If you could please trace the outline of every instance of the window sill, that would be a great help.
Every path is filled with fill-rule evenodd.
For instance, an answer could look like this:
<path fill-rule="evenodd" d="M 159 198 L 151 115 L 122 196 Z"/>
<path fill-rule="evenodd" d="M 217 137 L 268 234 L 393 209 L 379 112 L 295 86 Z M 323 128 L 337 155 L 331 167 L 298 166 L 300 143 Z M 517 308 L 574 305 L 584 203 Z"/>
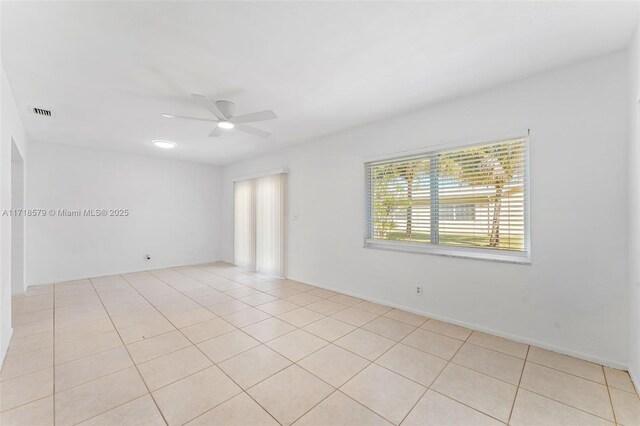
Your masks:
<path fill-rule="evenodd" d="M 529 253 L 513 252 L 497 252 L 489 249 L 457 247 L 437 246 L 419 243 L 417 244 L 405 242 L 395 242 L 367 239 L 364 243 L 364 248 L 407 252 L 414 253 L 435 255 L 483 260 L 498 262 L 522 264 L 531 264 Z"/>

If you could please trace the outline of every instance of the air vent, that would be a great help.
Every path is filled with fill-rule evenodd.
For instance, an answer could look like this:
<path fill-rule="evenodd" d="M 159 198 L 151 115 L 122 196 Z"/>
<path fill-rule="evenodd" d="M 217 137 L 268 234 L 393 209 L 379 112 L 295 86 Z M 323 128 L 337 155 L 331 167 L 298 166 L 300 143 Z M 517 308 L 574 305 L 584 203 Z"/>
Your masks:
<path fill-rule="evenodd" d="M 53 117 L 53 112 L 50 110 L 42 108 L 34 107 L 32 107 L 31 110 L 33 114 L 44 117 Z"/>

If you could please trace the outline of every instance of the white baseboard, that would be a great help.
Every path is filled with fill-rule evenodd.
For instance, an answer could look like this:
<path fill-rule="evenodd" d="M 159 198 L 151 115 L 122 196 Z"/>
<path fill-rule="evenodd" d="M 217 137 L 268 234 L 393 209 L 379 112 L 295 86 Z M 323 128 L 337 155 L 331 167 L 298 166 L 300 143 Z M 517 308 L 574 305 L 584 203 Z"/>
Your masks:
<path fill-rule="evenodd" d="M 193 266 L 222 261 L 218 259 L 206 260 L 202 261 L 185 263 L 164 265 L 149 265 L 148 268 L 123 271 L 119 271 L 110 273 L 101 273 L 93 274 L 88 276 L 82 275 L 66 277 L 63 279 L 58 279 L 49 282 L 29 284 L 25 290 L 34 286 L 54 284 L 87 279 L 92 278 L 96 278 L 113 275 L 119 275 L 163 269 L 180 267 L 189 266 Z"/>
<path fill-rule="evenodd" d="M 525 337 L 504 332 L 480 325 L 458 320 L 437 314 L 397 304 L 384 300 L 377 299 L 364 295 L 347 291 L 338 288 L 325 286 L 306 282 L 293 277 L 288 277 L 289 279 L 317 287 L 322 288 L 355 297 L 372 302 L 413 313 L 467 328 L 478 331 L 512 340 L 518 342 L 535 346 L 555 352 L 618 369 L 627 370 L 628 366 L 626 363 L 597 356 L 561 347 Z M 638 387 L 638 381 L 634 380 L 634 382 Z"/>
<path fill-rule="evenodd" d="M 635 370 L 629 368 L 628 372 L 630 376 L 637 393 L 640 395 L 640 374 L 637 374 Z"/>
<path fill-rule="evenodd" d="M 386 300 L 376 299 L 369 296 L 344 290 L 344 289 L 320 285 L 314 283 L 310 283 L 290 275 L 288 278 L 302 283 L 333 291 L 402 310 L 446 322 L 456 325 L 531 345 L 610 367 L 620 369 L 627 370 L 628 366 L 626 363 L 597 356 L 550 344 L 533 339 L 500 331 L 489 327 L 467 322 L 421 310 L 390 302 Z M 154 265 L 154 269 L 140 269 L 116 272 L 107 275 L 119 275 L 147 271 L 155 269 L 160 269 L 196 265 L 193 263 L 187 264 L 176 264 L 164 266 Z M 93 275 L 91 276 L 83 276 L 71 277 L 57 281 L 56 283 L 92 278 L 106 275 Z M 633 371 L 628 371 L 640 395 L 640 377 Z M 211 263 L 225 260 L 216 259 L 199 262 L 200 264 Z M 1 353 L 0 361 L 4 361 L 5 353 Z M 36 285 L 45 285 L 43 284 L 33 284 L 26 288 Z"/>
<path fill-rule="evenodd" d="M 14 332 L 13 328 L 11 328 L 9 334 L 6 347 L 4 347 L 0 348 L 1 351 L 0 356 L 0 370 L 1 370 L 8 351 L 9 345 L 10 347 L 12 337 Z"/>

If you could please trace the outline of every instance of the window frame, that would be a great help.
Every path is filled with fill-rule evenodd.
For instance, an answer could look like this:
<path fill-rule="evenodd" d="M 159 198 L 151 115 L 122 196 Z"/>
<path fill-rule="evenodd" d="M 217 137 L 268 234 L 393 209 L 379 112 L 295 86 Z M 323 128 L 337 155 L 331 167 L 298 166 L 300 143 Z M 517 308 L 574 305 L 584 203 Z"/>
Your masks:
<path fill-rule="evenodd" d="M 531 179 L 530 168 L 530 136 L 528 131 L 524 136 L 515 136 L 470 143 L 443 144 L 409 152 L 399 153 L 368 159 L 363 163 L 364 169 L 365 219 L 363 248 L 454 257 L 467 258 L 519 264 L 531 264 L 531 237 L 530 208 L 531 202 L 530 183 Z M 370 173 L 370 164 L 383 161 L 400 161 L 415 157 L 423 156 L 507 141 L 518 139 L 525 139 L 525 150 L 524 169 L 525 173 L 524 186 L 524 251 L 501 250 L 476 247 L 453 246 L 439 245 L 429 243 L 405 241 L 381 240 L 372 238 L 371 219 L 373 208 L 373 200 Z"/>

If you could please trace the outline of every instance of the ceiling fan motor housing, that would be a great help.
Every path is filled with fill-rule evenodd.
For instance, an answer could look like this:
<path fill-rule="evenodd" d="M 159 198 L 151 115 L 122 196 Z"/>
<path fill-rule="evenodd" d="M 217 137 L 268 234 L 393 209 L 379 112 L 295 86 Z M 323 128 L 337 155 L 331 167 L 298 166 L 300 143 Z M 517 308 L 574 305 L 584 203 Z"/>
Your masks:
<path fill-rule="evenodd" d="M 216 106 L 218 109 L 225 117 L 230 118 L 234 116 L 235 110 L 235 104 L 232 102 L 224 100 L 219 100 L 215 102 Z"/>

